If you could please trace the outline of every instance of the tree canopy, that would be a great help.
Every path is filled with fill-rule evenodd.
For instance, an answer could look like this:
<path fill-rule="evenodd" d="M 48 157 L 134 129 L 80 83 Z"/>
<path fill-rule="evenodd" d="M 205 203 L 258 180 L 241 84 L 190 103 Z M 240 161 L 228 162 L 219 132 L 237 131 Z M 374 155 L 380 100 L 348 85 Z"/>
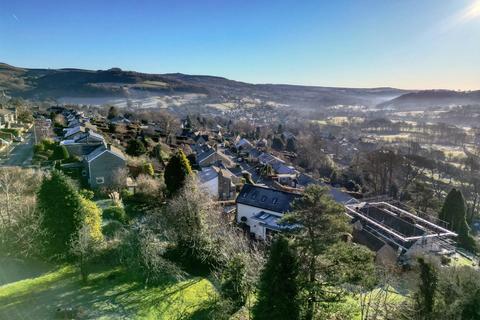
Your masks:
<path fill-rule="evenodd" d="M 126 150 L 126 153 L 132 156 L 140 156 L 146 153 L 148 151 L 147 150 L 144 143 L 141 140 L 137 139 L 131 139 L 130 141 L 129 139 L 125 152 Z"/>
<path fill-rule="evenodd" d="M 439 218 L 447 222 L 450 229 L 458 233 L 458 243 L 467 250 L 476 251 L 476 247 L 475 240 L 471 237 L 470 233 L 470 229 L 467 223 L 466 218 L 466 209 L 465 200 L 463 196 L 461 191 L 454 188 L 448 194 L 446 198 L 440 213 Z"/>
<path fill-rule="evenodd" d="M 64 254 L 68 253 L 71 242 L 78 234 L 79 229 L 85 224 L 88 225 L 92 239 L 99 241 L 103 239 L 101 231 L 101 212 L 94 202 L 81 196 L 77 189 L 71 180 L 59 171 L 54 170 L 49 177 L 45 177 L 38 192 L 38 206 L 42 214 L 42 219 L 41 226 L 45 233 L 45 241 L 47 245 L 47 251 L 57 254 Z"/>
<path fill-rule="evenodd" d="M 181 189 L 185 182 L 187 176 L 191 175 L 192 171 L 190 163 L 185 154 L 180 148 L 170 159 L 165 169 L 164 177 L 166 186 L 168 191 L 169 195 L 173 195 L 177 193 Z"/>
<path fill-rule="evenodd" d="M 262 272 L 258 287 L 258 295 L 257 302 L 253 310 L 253 319 L 259 320 L 276 319 L 294 320 L 299 318 L 299 290 L 297 282 L 297 278 L 299 270 L 296 254 L 285 237 L 280 236 L 272 243 L 268 260 Z"/>

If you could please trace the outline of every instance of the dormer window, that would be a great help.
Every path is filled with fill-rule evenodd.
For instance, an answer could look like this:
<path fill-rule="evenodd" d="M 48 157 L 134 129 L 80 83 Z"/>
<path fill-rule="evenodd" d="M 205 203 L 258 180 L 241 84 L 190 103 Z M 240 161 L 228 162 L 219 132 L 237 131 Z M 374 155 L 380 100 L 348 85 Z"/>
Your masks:
<path fill-rule="evenodd" d="M 272 200 L 272 204 L 274 204 L 274 205 L 278 203 L 278 198 L 273 198 Z"/>
<path fill-rule="evenodd" d="M 251 197 L 251 199 L 255 200 L 257 196 L 257 192 L 254 192 Z"/>
<path fill-rule="evenodd" d="M 261 202 L 265 202 L 267 199 L 267 197 L 266 196 L 262 196 L 261 198 Z"/>

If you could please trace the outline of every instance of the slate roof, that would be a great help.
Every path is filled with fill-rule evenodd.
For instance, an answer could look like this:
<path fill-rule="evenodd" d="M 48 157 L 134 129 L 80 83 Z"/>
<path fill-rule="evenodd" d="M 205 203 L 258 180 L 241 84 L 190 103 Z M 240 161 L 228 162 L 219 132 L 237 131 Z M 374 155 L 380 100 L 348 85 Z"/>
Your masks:
<path fill-rule="evenodd" d="M 85 127 L 78 125 L 76 127 L 70 128 L 65 131 L 64 137 L 67 138 L 70 136 L 79 132 L 83 132 L 85 131 Z"/>
<path fill-rule="evenodd" d="M 262 153 L 262 152 L 255 148 L 253 148 L 248 151 L 250 157 L 255 158 L 259 157 Z"/>
<path fill-rule="evenodd" d="M 268 153 L 262 153 L 258 158 L 259 162 L 260 162 L 264 164 L 271 164 L 273 165 L 275 163 L 284 163 L 284 161 Z"/>
<path fill-rule="evenodd" d="M 101 141 L 105 141 L 104 137 L 100 134 L 95 132 L 89 131 L 79 136 L 75 139 L 75 142 L 79 142 L 80 140 L 84 140 L 86 139 L 87 141 L 92 140 Z"/>
<path fill-rule="evenodd" d="M 213 148 L 209 148 L 207 151 L 203 151 L 203 152 L 197 154 L 196 157 L 197 163 L 199 164 L 204 161 L 211 156 L 216 152 Z"/>
<path fill-rule="evenodd" d="M 297 172 L 297 171 L 293 166 L 289 166 L 282 163 L 275 163 L 272 167 L 278 175 L 279 174 L 296 174 Z"/>
<path fill-rule="evenodd" d="M 295 199 L 301 197 L 297 194 L 259 186 L 249 184 L 245 184 L 239 194 L 235 202 L 238 203 L 255 207 L 280 213 L 290 211 L 292 203 Z"/>
<path fill-rule="evenodd" d="M 199 178 L 201 183 L 205 183 L 214 179 L 218 177 L 218 172 L 212 167 L 205 167 L 199 172 L 198 173 Z"/>
<path fill-rule="evenodd" d="M 105 145 L 101 145 L 85 157 L 86 162 L 90 162 L 100 155 L 105 152 L 109 152 L 115 155 L 124 160 L 126 160 L 122 152 L 116 148 L 112 147 L 110 147 L 110 151 Z"/>
<path fill-rule="evenodd" d="M 250 142 L 250 141 L 244 138 L 241 138 L 236 144 L 235 142 L 235 146 L 237 149 L 241 148 L 245 149 L 246 148 L 252 148 L 253 146 Z"/>

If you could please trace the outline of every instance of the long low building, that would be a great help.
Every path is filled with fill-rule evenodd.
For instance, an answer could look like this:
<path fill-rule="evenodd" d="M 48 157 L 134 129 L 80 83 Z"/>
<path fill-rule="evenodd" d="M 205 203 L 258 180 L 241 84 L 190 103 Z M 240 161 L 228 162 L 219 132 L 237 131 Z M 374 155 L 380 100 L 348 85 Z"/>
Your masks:
<path fill-rule="evenodd" d="M 426 253 L 443 254 L 448 253 L 454 249 L 450 239 L 456 237 L 457 234 L 449 230 L 394 205 L 387 202 L 364 202 L 354 204 L 346 205 L 347 214 L 352 218 L 353 228 L 353 236 L 355 241 L 368 247 L 377 253 L 377 261 L 386 264 L 394 264 L 398 260 L 406 262 L 417 255 Z"/>

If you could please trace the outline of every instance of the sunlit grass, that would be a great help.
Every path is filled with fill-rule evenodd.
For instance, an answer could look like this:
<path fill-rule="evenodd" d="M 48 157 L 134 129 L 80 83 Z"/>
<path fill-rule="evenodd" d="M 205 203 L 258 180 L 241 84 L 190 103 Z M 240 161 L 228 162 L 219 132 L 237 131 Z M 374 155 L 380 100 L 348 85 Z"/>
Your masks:
<path fill-rule="evenodd" d="M 217 295 L 215 288 L 206 278 L 192 278 L 182 281 L 176 281 L 166 280 L 162 283 L 146 287 L 143 283 L 137 281 L 122 268 L 110 268 L 96 271 L 90 274 L 87 284 L 83 284 L 80 280 L 78 272 L 74 266 L 65 266 L 35 278 L 18 281 L 0 287 L 0 319 L 35 319 L 54 318 L 57 307 L 68 308 L 81 308 L 87 313 L 88 318 L 103 319 L 131 318 L 138 319 L 179 319 L 180 314 L 183 319 L 197 319 L 196 314 L 206 307 L 211 298 Z"/>

